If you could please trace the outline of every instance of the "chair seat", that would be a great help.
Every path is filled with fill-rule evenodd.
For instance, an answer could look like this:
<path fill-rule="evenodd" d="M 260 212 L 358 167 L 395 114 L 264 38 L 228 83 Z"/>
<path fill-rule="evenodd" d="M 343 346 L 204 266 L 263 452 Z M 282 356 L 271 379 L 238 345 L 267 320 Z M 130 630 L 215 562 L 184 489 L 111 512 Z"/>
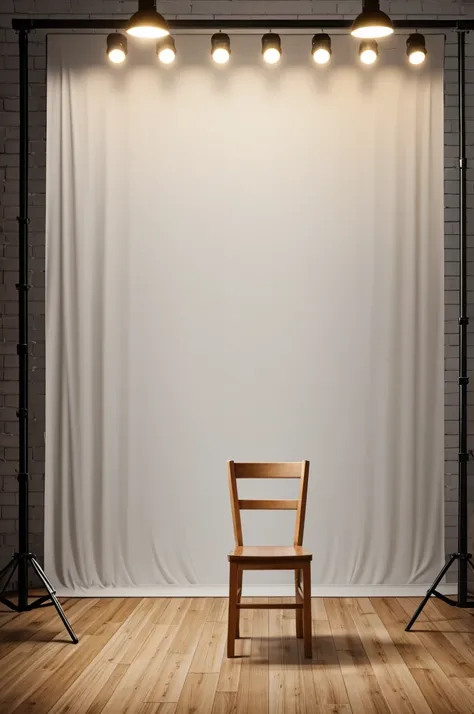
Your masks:
<path fill-rule="evenodd" d="M 229 562 L 241 561 L 245 560 L 255 562 L 265 562 L 273 560 L 277 560 L 312 561 L 312 553 L 299 546 L 237 546 L 228 556 Z"/>

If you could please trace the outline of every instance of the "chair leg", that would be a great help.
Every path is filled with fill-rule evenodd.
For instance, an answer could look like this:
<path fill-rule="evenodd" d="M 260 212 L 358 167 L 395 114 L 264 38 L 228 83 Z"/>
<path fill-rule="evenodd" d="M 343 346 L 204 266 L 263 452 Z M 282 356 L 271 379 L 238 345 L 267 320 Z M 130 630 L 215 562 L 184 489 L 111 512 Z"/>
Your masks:
<path fill-rule="evenodd" d="M 237 585 L 237 605 L 241 602 L 242 593 L 243 571 L 240 567 L 238 570 Z M 236 609 L 236 621 L 235 636 L 238 640 L 240 637 L 240 609 Z"/>
<path fill-rule="evenodd" d="M 238 579 L 238 564 L 230 562 L 229 595 L 228 622 L 227 655 L 228 658 L 233 658 L 235 655 L 235 640 L 237 621 L 237 601 Z"/>
<path fill-rule="evenodd" d="M 303 567 L 303 619 L 304 641 L 304 652 L 305 658 L 312 658 L 312 624 L 311 601 L 311 567 L 310 563 L 306 563 Z"/>
<path fill-rule="evenodd" d="M 301 582 L 301 569 L 297 569 L 295 572 L 295 600 L 296 604 L 303 604 L 303 599 L 300 592 Z M 297 638 L 303 638 L 303 609 L 296 609 L 296 634 Z"/>

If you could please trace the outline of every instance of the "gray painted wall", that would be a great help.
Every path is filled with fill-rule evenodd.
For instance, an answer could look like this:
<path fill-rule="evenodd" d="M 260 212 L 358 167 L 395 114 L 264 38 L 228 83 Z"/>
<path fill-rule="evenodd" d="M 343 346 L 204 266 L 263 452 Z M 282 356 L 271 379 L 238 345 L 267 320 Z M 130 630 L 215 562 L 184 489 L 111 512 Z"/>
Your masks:
<path fill-rule="evenodd" d="M 19 161 L 18 148 L 18 64 L 17 37 L 10 28 L 12 16 L 93 17 L 128 16 L 136 10 L 137 3 L 133 0 L 1 0 L 0 15 L 0 220 L 1 229 L 0 312 L 0 565 L 5 564 L 17 546 L 17 432 L 16 411 L 18 400 L 16 344 L 18 340 L 17 323 L 17 206 Z M 46 46 L 44 32 L 35 32 L 30 35 L 30 282 L 32 286 L 29 292 L 30 306 L 30 472 L 31 476 L 30 517 L 31 548 L 41 557 L 43 553 L 44 491 L 45 297 L 45 259 L 44 220 L 45 216 Z M 447 32 L 445 71 L 445 367 L 445 536 L 447 553 L 456 549 L 457 488 L 458 340 L 458 215 L 459 197 L 457 189 L 458 149 L 457 118 L 457 37 L 455 32 Z M 249 16 L 353 18 L 360 10 L 361 0 L 166 0 L 158 3 L 158 9 L 168 17 L 245 17 Z M 381 5 L 394 18 L 431 18 L 474 17 L 474 2 L 457 0 L 391 0 Z M 470 160 L 474 159 L 474 36 L 467 35 L 467 153 Z M 474 170 L 468 162 L 468 236 L 469 310 L 474 304 Z M 471 377 L 469 446 L 473 448 L 474 414 L 474 336 L 470 327 L 468 353 Z M 470 487 L 470 500 L 472 505 L 471 540 L 474 541 L 474 481 Z M 469 465 L 470 480 L 473 481 L 474 468 Z"/>

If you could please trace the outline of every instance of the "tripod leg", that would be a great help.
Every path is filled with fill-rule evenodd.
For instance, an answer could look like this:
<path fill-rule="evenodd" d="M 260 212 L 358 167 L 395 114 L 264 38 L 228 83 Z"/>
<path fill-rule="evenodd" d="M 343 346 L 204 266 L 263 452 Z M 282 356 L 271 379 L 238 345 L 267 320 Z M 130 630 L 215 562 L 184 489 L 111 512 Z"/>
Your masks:
<path fill-rule="evenodd" d="M 9 583 L 18 567 L 18 558 L 14 556 L 14 558 L 0 573 L 0 580 L 7 575 L 6 579 L 0 592 L 0 602 L 6 606 L 11 610 L 17 612 L 21 611 L 19 609 L 18 603 L 15 603 L 7 598 L 3 594 L 7 588 Z"/>
<path fill-rule="evenodd" d="M 16 554 L 9 562 L 0 572 L 0 581 L 9 570 L 11 568 L 16 568 L 18 564 L 18 557 Z"/>
<path fill-rule="evenodd" d="M 14 558 L 0 573 L 0 581 L 8 573 L 9 569 L 10 571 L 1 589 L 0 594 L 2 594 L 6 591 L 7 587 L 10 582 L 12 578 L 14 573 L 18 566 L 18 560 Z"/>
<path fill-rule="evenodd" d="M 438 585 L 444 576 L 451 566 L 457 559 L 457 554 L 453 554 L 448 561 L 444 566 L 436 578 L 431 587 L 427 592 L 426 595 L 422 601 L 408 624 L 405 629 L 406 631 L 410 631 L 413 625 L 419 616 Z"/>
<path fill-rule="evenodd" d="M 47 577 L 44 571 L 34 555 L 30 555 L 29 560 L 37 573 L 47 588 L 48 592 L 49 593 L 53 592 L 55 594 L 54 588 L 52 584 Z"/>
<path fill-rule="evenodd" d="M 56 610 L 74 644 L 78 644 L 78 639 L 73 630 L 65 614 L 52 586 L 38 562 L 32 555 L 29 559 L 32 566 L 45 586 Z"/>
<path fill-rule="evenodd" d="M 0 572 L 0 580 L 1 580 L 3 576 L 7 573 L 9 569 L 13 567 L 16 562 L 15 560 L 11 560 Z"/>

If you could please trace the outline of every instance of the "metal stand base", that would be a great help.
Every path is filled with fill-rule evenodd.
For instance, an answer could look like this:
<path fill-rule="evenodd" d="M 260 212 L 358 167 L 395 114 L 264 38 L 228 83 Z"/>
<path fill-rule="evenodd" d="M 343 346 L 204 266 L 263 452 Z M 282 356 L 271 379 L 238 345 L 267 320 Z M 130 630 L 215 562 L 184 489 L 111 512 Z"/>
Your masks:
<path fill-rule="evenodd" d="M 4 577 L 6 579 L 0 593 L 0 601 L 10 609 L 17 612 L 30 611 L 42 607 L 53 605 L 65 627 L 74 644 L 78 644 L 78 639 L 73 630 L 65 614 L 59 601 L 56 596 L 56 592 L 37 560 L 35 555 L 31 553 L 26 553 L 22 554 L 16 553 L 6 567 L 0 571 L 0 583 Z M 30 603 L 27 602 L 23 605 L 14 603 L 3 595 L 16 570 L 20 568 L 25 563 L 31 566 L 37 574 L 47 590 L 48 594 L 40 597 Z"/>
<path fill-rule="evenodd" d="M 453 553 L 436 578 L 405 629 L 406 631 L 410 631 L 412 627 L 424 608 L 431 596 L 433 596 L 454 607 L 465 608 L 474 608 L 474 601 L 458 601 L 448 597 L 437 591 L 436 589 L 442 579 L 454 563 L 461 560 L 466 561 L 469 566 L 474 570 L 474 566 L 472 562 L 472 555 L 469 553 L 465 554 L 461 553 Z"/>

